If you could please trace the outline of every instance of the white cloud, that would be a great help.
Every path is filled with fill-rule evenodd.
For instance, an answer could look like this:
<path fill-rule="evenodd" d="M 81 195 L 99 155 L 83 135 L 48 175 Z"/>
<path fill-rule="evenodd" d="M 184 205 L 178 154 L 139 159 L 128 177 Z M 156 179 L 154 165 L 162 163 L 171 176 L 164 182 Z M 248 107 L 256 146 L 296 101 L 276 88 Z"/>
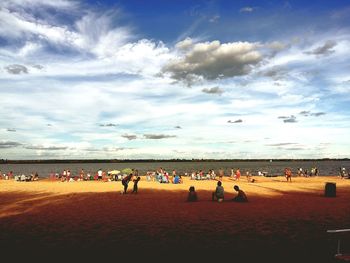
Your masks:
<path fill-rule="evenodd" d="M 248 6 L 241 8 L 240 11 L 242 13 L 250 13 L 254 11 L 255 9 L 255 8 Z"/>
<path fill-rule="evenodd" d="M 77 2 L 76 1 L 66 0 L 3 0 L 2 2 L 2 6 L 9 7 L 14 7 L 19 6 L 17 7 L 31 8 L 39 6 L 45 6 L 57 8 L 59 9 L 64 8 L 64 9 L 69 8 L 73 8 L 77 6 Z"/>
<path fill-rule="evenodd" d="M 7 1 L 0 10 L 0 22 L 7 26 L 0 27 L 0 36 L 12 44 L 0 47 L 0 92 L 2 108 L 0 122 L 0 154 L 9 158 L 21 157 L 62 158 L 67 156 L 89 158 L 107 158 L 111 156 L 131 158 L 202 158 L 235 158 L 248 157 L 257 158 L 289 156 L 286 149 L 274 150 L 264 148 L 264 137 L 274 138 L 272 143 L 293 142 L 304 151 L 305 156 L 316 156 L 311 150 L 326 138 L 331 138 L 330 146 L 322 154 L 334 153 L 347 154 L 346 148 L 337 139 L 346 142 L 350 122 L 346 108 L 341 112 L 336 112 L 334 100 L 349 102 L 349 79 L 347 70 L 349 66 L 349 35 L 345 33 L 330 32 L 317 36 L 299 37 L 299 42 L 286 39 L 275 39 L 264 42 L 234 42 L 206 41 L 188 37 L 173 46 L 164 42 L 140 37 L 128 26 L 123 26 L 118 22 L 123 15 L 120 10 L 103 11 L 83 10 L 68 17 L 75 22 L 53 21 L 43 14 L 40 19 L 31 14 L 30 1 Z M 54 7 L 58 13 L 69 6 L 70 1 L 45 1 L 42 6 L 39 0 L 33 2 L 33 8 Z M 178 81 L 196 85 L 189 89 L 183 87 Z M 304 116 L 299 112 L 309 112 L 310 117 Z M 17 132 L 8 132 L 9 127 Z M 283 123 L 284 119 L 294 123 Z M 337 45 L 328 43 L 330 39 Z"/>

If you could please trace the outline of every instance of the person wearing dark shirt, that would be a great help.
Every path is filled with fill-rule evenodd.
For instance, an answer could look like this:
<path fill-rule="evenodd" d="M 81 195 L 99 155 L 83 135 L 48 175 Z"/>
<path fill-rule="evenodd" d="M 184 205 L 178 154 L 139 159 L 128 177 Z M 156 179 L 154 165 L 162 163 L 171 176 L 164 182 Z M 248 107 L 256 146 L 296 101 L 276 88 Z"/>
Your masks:
<path fill-rule="evenodd" d="M 131 192 L 137 194 L 138 192 L 138 183 L 140 180 L 141 179 L 139 175 L 137 178 L 133 180 L 134 184 L 133 187 L 133 191 Z"/>
<path fill-rule="evenodd" d="M 124 187 L 124 192 L 122 193 L 126 194 L 127 192 L 128 184 L 132 178 L 133 176 L 133 175 L 131 172 L 129 175 L 122 179 L 122 184 Z"/>
<path fill-rule="evenodd" d="M 194 202 L 198 200 L 196 190 L 195 192 L 195 188 L 194 186 L 190 186 L 187 200 L 189 202 Z"/>
<path fill-rule="evenodd" d="M 234 188 L 235 191 L 237 191 L 237 195 L 232 199 L 232 201 L 239 202 L 248 202 L 248 200 L 246 194 L 240 189 L 238 185 L 235 185 Z"/>

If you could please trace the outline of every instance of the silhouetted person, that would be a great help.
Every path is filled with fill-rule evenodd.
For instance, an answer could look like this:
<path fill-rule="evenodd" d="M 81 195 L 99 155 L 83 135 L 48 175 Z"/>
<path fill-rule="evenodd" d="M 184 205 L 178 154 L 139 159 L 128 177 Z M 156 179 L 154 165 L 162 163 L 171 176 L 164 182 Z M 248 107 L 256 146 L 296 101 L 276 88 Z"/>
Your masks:
<path fill-rule="evenodd" d="M 187 200 L 189 202 L 194 202 L 198 200 L 196 190 L 195 192 L 195 188 L 194 186 L 190 186 Z"/>
<path fill-rule="evenodd" d="M 127 192 L 128 184 L 132 178 L 133 176 L 133 175 L 131 172 L 130 174 L 122 179 L 122 184 L 124 187 L 124 192 L 122 193 L 126 194 Z"/>
<path fill-rule="evenodd" d="M 238 187 L 240 186 L 235 185 L 234 188 L 234 190 L 238 192 L 236 196 L 232 199 L 232 201 L 239 202 L 248 202 L 248 200 L 246 194 Z"/>
<path fill-rule="evenodd" d="M 137 194 L 138 192 L 138 183 L 140 180 L 141 179 L 139 175 L 137 178 L 133 180 L 134 184 L 133 187 L 133 191 L 131 192 Z"/>

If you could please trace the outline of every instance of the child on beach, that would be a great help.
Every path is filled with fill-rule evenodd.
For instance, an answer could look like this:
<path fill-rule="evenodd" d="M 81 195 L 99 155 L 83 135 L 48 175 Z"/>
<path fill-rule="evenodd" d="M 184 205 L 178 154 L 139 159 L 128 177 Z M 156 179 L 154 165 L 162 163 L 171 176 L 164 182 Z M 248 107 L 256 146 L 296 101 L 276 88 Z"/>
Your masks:
<path fill-rule="evenodd" d="M 238 192 L 237 195 L 238 196 L 235 196 L 232 200 L 232 201 L 239 202 L 248 202 L 248 200 L 246 194 L 245 195 L 244 191 L 241 190 L 238 185 L 235 185 L 234 188 L 234 190 Z"/>
<path fill-rule="evenodd" d="M 217 186 L 215 190 L 212 194 L 212 201 L 218 200 L 216 201 L 221 202 L 224 200 L 224 189 L 222 185 L 222 183 L 223 182 L 219 181 L 217 182 Z"/>
<path fill-rule="evenodd" d="M 194 186 L 190 186 L 187 200 L 189 202 L 194 202 L 198 200 L 197 195 L 196 191 L 195 193 L 195 188 Z"/>
<path fill-rule="evenodd" d="M 133 187 L 133 191 L 131 192 L 137 194 L 138 192 L 138 183 L 140 180 L 141 179 L 139 175 L 137 178 L 133 180 L 134 184 Z"/>

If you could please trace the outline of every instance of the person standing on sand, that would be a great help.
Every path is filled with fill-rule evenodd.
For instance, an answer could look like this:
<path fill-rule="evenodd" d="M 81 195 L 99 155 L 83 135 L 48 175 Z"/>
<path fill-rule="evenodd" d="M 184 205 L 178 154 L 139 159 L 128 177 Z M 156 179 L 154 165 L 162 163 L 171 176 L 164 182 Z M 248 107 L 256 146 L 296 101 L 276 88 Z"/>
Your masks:
<path fill-rule="evenodd" d="M 239 181 L 241 174 L 240 170 L 238 167 L 235 173 L 235 180 Z"/>
<path fill-rule="evenodd" d="M 219 172 L 219 181 L 222 181 L 224 174 L 224 170 L 221 168 L 220 167 L 218 174 Z"/>
<path fill-rule="evenodd" d="M 83 181 L 85 178 L 85 174 L 84 169 L 81 169 L 80 174 L 80 179 L 79 177 L 80 181 Z"/>
<path fill-rule="evenodd" d="M 97 177 L 98 180 L 102 180 L 102 177 L 103 173 L 102 169 L 99 169 L 97 173 L 98 179 Z"/>
<path fill-rule="evenodd" d="M 224 189 L 222 185 L 222 183 L 223 182 L 219 181 L 218 180 L 216 189 L 212 194 L 212 201 L 218 200 L 216 201 L 221 202 L 224 200 Z"/>
<path fill-rule="evenodd" d="M 138 183 L 140 180 L 141 179 L 139 175 L 137 178 L 133 180 L 134 184 L 133 187 L 133 191 L 131 192 L 137 194 L 138 192 Z"/>
<path fill-rule="evenodd" d="M 122 184 L 124 187 L 124 189 L 123 194 L 127 194 L 128 183 L 130 182 L 133 176 L 133 173 L 130 173 L 130 174 L 122 179 Z"/>
<path fill-rule="evenodd" d="M 285 176 L 288 183 L 288 181 L 291 182 L 292 172 L 290 168 L 285 168 Z"/>

